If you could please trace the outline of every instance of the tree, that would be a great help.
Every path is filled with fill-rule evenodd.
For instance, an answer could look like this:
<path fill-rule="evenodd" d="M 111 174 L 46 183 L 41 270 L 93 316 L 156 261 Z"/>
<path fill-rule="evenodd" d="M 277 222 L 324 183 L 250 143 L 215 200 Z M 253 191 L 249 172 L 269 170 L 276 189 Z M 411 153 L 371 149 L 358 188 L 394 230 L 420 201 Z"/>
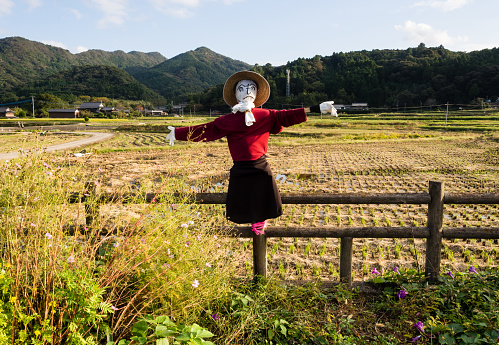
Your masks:
<path fill-rule="evenodd" d="M 18 108 L 18 110 L 14 113 L 16 113 L 16 117 L 17 116 L 20 118 L 25 118 L 27 115 L 26 111 L 22 109 Z"/>

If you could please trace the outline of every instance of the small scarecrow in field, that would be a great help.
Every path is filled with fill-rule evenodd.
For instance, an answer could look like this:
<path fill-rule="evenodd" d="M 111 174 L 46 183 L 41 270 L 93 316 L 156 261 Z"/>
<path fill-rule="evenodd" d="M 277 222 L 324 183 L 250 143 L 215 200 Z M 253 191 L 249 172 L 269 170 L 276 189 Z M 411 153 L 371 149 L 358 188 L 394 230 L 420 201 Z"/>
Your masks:
<path fill-rule="evenodd" d="M 228 191 L 226 203 L 226 219 L 239 224 L 250 223 L 253 231 L 258 235 L 264 233 L 267 219 L 276 218 L 282 215 L 282 204 L 277 185 L 266 159 L 269 135 L 280 133 L 283 128 L 307 121 L 307 112 L 329 113 L 337 117 L 337 113 L 332 101 L 324 102 L 313 107 L 288 110 L 273 110 L 258 108 L 268 100 L 270 93 L 270 88 L 266 79 L 258 73 L 250 71 L 240 71 L 229 77 L 224 86 L 223 94 L 225 102 L 232 107 L 232 113 L 220 117 L 209 123 L 198 125 L 178 128 L 168 127 L 171 131 L 167 136 L 172 146 L 175 140 L 190 141 L 211 141 L 226 137 L 228 145 L 234 164 L 230 171 Z"/>

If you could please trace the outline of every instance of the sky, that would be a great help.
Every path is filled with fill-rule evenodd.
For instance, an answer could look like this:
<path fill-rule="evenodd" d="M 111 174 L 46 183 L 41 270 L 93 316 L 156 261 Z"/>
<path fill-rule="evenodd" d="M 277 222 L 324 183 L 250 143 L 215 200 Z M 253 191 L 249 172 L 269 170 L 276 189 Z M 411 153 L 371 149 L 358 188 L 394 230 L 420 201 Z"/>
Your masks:
<path fill-rule="evenodd" d="M 0 38 L 16 36 L 66 49 L 75 54 L 87 50 L 159 52 L 168 59 L 203 46 L 225 56 L 251 64 L 280 66 L 300 58 L 311 58 L 316 55 L 327 56 L 340 52 L 382 49 L 406 49 L 423 43 L 428 47 L 442 46 L 453 51 L 470 51 L 499 47 L 499 28 L 497 24 L 499 9 L 499 0 L 306 0 L 59 0 L 0 0 Z"/>

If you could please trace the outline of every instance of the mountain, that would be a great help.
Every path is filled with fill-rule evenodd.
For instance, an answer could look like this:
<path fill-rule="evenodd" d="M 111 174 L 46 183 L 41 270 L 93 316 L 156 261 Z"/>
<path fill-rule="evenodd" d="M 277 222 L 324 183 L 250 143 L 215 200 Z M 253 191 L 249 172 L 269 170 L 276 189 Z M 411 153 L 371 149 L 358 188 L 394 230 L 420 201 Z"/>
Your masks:
<path fill-rule="evenodd" d="M 9 37 L 0 40 L 0 103 L 12 102 L 25 95 L 28 90 L 47 93 L 52 92 L 59 95 L 73 93 L 81 96 L 83 91 L 89 95 L 92 91 L 109 92 L 100 96 L 113 98 L 117 93 L 129 99 L 122 91 L 116 84 L 114 89 L 100 87 L 102 83 L 107 84 L 106 79 L 97 81 L 99 75 L 106 76 L 116 74 L 114 80 L 119 80 L 125 76 L 114 69 L 103 69 L 97 73 L 95 68 L 91 70 L 92 80 L 76 77 L 75 74 L 80 75 L 82 71 L 74 68 L 85 66 L 100 66 L 115 67 L 127 72 L 145 86 L 144 90 L 130 93 L 130 97 L 135 97 L 140 94 L 147 95 L 156 99 L 172 98 L 202 91 L 225 81 L 227 77 L 239 70 L 249 69 L 251 65 L 218 54 L 204 47 L 178 55 L 171 59 L 167 59 L 158 52 L 145 53 L 134 51 L 127 53 L 120 50 L 112 52 L 100 50 L 91 50 L 76 54 L 64 49 L 25 39 L 21 37 Z M 70 78 L 65 84 L 60 78 Z M 159 94 L 154 96 L 150 94 L 151 90 Z M 79 87 L 72 84 L 78 79 Z M 127 80 L 127 87 L 131 85 L 131 81 Z"/>
<path fill-rule="evenodd" d="M 43 78 L 55 73 L 69 68 L 77 63 L 75 57 L 68 51 L 64 49 L 43 44 L 38 42 L 30 41 L 20 37 L 8 37 L 0 40 L 0 87 L 3 91 L 17 87 L 35 79 Z"/>
<path fill-rule="evenodd" d="M 78 60 L 80 64 L 87 65 L 105 65 L 114 66 L 123 69 L 128 72 L 137 69 L 146 69 L 159 64 L 167 60 L 164 56 L 157 52 L 143 53 L 144 52 L 133 51 L 126 53 L 120 50 L 111 52 L 100 50 L 89 50 L 84 52 L 76 54 L 75 56 Z"/>
<path fill-rule="evenodd" d="M 126 53 L 122 51 L 108 52 L 100 50 L 92 50 L 77 54 L 73 54 L 67 50 L 19 37 L 9 37 L 0 40 L 0 102 L 16 100 L 17 96 L 25 91 L 34 87 L 39 90 L 42 85 L 49 85 L 43 82 L 51 77 L 56 79 L 64 75 L 54 76 L 60 72 L 69 71 L 78 66 L 108 66 L 130 71 L 135 70 L 147 69 L 167 60 L 158 52 L 149 53 L 133 52 Z M 97 86 L 95 78 L 91 82 L 84 79 L 80 79 L 82 89 L 89 90 Z M 55 90 L 52 86 L 50 90 L 57 93 L 69 93 L 69 90 Z M 152 91 L 145 89 L 137 94 L 147 94 Z M 103 69 L 101 75 L 108 75 L 109 69 Z M 124 78 L 122 74 L 113 79 Z M 59 82 L 54 84 L 52 79 L 52 85 L 63 85 Z M 113 97 L 110 95 L 104 94 L 99 96 Z M 162 99 L 158 94 L 152 97 Z M 93 74 L 96 78 L 99 74 Z M 113 69 L 113 73 L 118 72 Z"/>
<path fill-rule="evenodd" d="M 67 70 L 55 74 L 49 77 L 36 82 L 30 83 L 25 87 L 18 90 L 19 94 L 27 97 L 30 95 L 47 93 L 56 95 L 62 97 L 65 95 L 85 95 L 93 97 L 97 97 L 104 96 L 110 98 L 127 100 L 128 99 L 149 101 L 155 104 L 167 104 L 166 99 L 162 97 L 152 90 L 147 88 L 132 77 L 122 69 L 112 66 L 75 66 Z"/>
<path fill-rule="evenodd" d="M 131 73 L 136 79 L 165 97 L 175 97 L 192 93 L 198 93 L 208 88 L 224 82 L 229 76 L 238 71 L 251 69 L 251 65 L 237 60 L 232 59 L 216 53 L 205 47 L 201 47 L 194 50 L 178 55 L 146 70 Z"/>

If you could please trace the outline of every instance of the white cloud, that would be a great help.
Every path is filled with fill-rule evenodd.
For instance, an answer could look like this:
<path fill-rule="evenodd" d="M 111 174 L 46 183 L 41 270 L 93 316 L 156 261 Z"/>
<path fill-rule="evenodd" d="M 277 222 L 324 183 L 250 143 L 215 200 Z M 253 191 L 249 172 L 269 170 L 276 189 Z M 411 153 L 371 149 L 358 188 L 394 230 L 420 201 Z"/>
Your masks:
<path fill-rule="evenodd" d="M 79 53 L 84 52 L 88 50 L 88 48 L 84 46 L 77 46 L 76 49 L 76 53 Z"/>
<path fill-rule="evenodd" d="M 83 16 L 79 10 L 75 9 L 69 9 L 69 10 L 73 15 L 74 13 L 75 18 L 78 20 L 82 18 Z"/>
<path fill-rule="evenodd" d="M 25 1 L 29 6 L 29 10 L 31 10 L 42 5 L 42 4 L 41 0 L 25 0 Z"/>
<path fill-rule="evenodd" d="M 149 0 L 150 4 L 158 11 L 162 12 L 166 14 L 174 17 L 183 18 L 189 17 L 193 15 L 193 12 L 189 8 L 197 7 L 199 4 L 199 0 Z"/>
<path fill-rule="evenodd" d="M 223 3 L 225 5 L 231 5 L 236 2 L 245 1 L 243 0 L 148 0 L 151 5 L 158 11 L 162 12 L 168 15 L 175 17 L 184 18 L 192 16 L 195 12 L 194 11 L 195 8 L 199 7 L 202 3 L 213 2 Z"/>
<path fill-rule="evenodd" d="M 199 5 L 200 4 L 200 0 L 168 0 L 170 1 L 165 1 L 171 3 L 181 5 L 179 6 L 195 7 Z"/>
<path fill-rule="evenodd" d="M 226 5 L 232 5 L 233 3 L 245 1 L 246 0 L 222 0 L 222 2 Z"/>
<path fill-rule="evenodd" d="M 103 18 L 98 21 L 98 28 L 105 28 L 111 25 L 122 25 L 129 16 L 128 4 L 128 0 L 91 0 L 91 2 L 99 11 L 103 13 Z"/>
<path fill-rule="evenodd" d="M 7 15 L 11 13 L 11 8 L 14 6 L 14 2 L 11 0 L 0 0 L 0 16 L 5 15 Z"/>
<path fill-rule="evenodd" d="M 60 42 L 49 40 L 42 40 L 41 42 L 44 44 L 53 46 L 65 49 L 67 50 L 68 49 L 66 45 Z"/>
<path fill-rule="evenodd" d="M 447 46 L 452 46 L 458 43 L 466 42 L 468 37 L 452 37 L 445 31 L 440 31 L 435 29 L 429 25 L 424 23 L 416 23 L 412 21 L 406 21 L 404 26 L 398 25 L 394 26 L 396 30 L 406 33 L 404 38 L 414 44 L 424 43 L 431 46 L 436 46 L 440 45 Z"/>
<path fill-rule="evenodd" d="M 444 11 L 445 12 L 452 11 L 460 8 L 464 6 L 473 1 L 474 0 L 447 0 L 443 1 L 439 0 L 423 0 L 425 1 L 420 1 L 415 3 L 412 7 L 427 7 Z"/>

